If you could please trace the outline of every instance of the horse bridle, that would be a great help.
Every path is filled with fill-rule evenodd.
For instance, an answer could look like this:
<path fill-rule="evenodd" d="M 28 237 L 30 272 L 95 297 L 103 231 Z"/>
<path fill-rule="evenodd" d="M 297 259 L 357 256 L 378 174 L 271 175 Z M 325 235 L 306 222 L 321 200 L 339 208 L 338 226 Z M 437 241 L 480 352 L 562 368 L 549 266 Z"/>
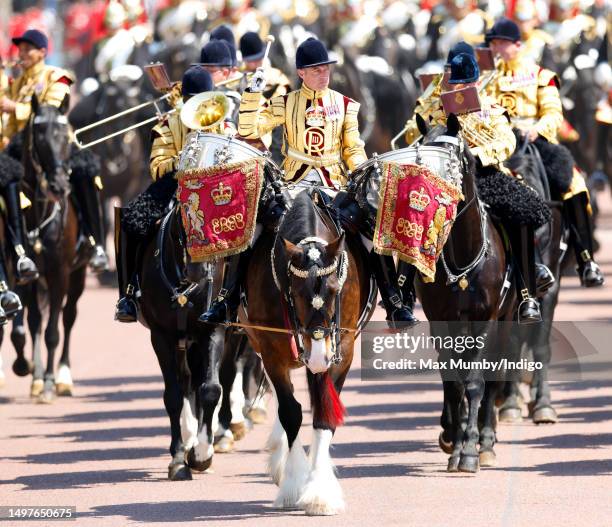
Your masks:
<path fill-rule="evenodd" d="M 272 272 L 275 284 L 283 296 L 287 309 L 288 320 L 291 327 L 288 328 L 295 338 L 298 351 L 298 359 L 303 362 L 305 353 L 303 336 L 308 335 L 313 341 L 331 337 L 332 341 L 332 363 L 337 364 L 342 361 L 341 348 L 341 293 L 348 274 L 348 256 L 346 251 L 342 251 L 329 266 L 315 269 L 314 275 L 319 278 L 327 277 L 336 274 L 339 286 L 335 298 L 334 314 L 330 316 L 324 308 L 325 303 L 322 297 L 316 293 L 311 300 L 311 305 L 314 310 L 306 324 L 302 325 L 298 319 L 291 283 L 291 276 L 302 279 L 309 278 L 320 254 L 319 244 L 325 246 L 329 242 L 317 237 L 308 237 L 301 240 L 297 245 L 302 248 L 312 263 L 308 269 L 301 269 L 288 262 L 286 270 L 287 287 L 283 290 L 277 274 L 274 255 L 276 242 L 272 245 L 271 260 Z M 312 320 L 316 315 L 320 315 L 327 326 L 323 325 L 312 326 Z"/>
<path fill-rule="evenodd" d="M 472 197 L 455 216 L 455 222 L 467 210 L 475 203 L 478 207 L 481 239 L 481 246 L 475 258 L 467 266 L 461 267 L 456 266 L 458 274 L 453 273 L 447 264 L 443 248 L 440 254 L 440 259 L 443 267 L 447 275 L 446 285 L 452 285 L 467 277 L 486 257 L 488 252 L 487 229 L 487 224 L 484 206 L 483 202 L 478 197 L 475 190 Z M 435 138 L 432 142 L 440 142 L 449 143 L 458 148 L 458 154 L 451 148 L 450 171 L 459 171 L 463 174 L 469 169 L 465 157 L 465 141 L 460 137 L 442 135 Z M 462 178 L 462 194 L 467 195 L 464 181 Z"/>

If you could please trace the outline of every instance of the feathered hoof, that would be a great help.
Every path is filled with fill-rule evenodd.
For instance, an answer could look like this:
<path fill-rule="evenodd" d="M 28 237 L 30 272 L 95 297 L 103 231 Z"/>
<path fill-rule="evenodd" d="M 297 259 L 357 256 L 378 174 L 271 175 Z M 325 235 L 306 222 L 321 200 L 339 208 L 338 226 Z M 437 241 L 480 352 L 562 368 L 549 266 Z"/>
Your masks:
<path fill-rule="evenodd" d="M 439 437 L 439 445 L 442 451 L 447 454 L 451 454 L 453 450 L 453 442 L 449 440 L 447 441 L 445 437 L 445 432 L 444 430 L 440 432 Z"/>
<path fill-rule="evenodd" d="M 267 410 L 260 408 L 253 408 L 248 412 L 247 417 L 255 424 L 264 424 L 267 420 Z"/>
<path fill-rule="evenodd" d="M 234 440 L 239 440 L 243 439 L 246 435 L 247 431 L 247 427 L 244 421 L 236 423 L 230 423 L 230 430 L 234 436 Z"/>
<path fill-rule="evenodd" d="M 460 460 L 459 456 L 451 456 L 448 461 L 447 470 L 447 472 L 454 473 L 458 472 L 459 470 L 459 462 Z"/>
<path fill-rule="evenodd" d="M 498 420 L 500 423 L 513 424 L 522 422 L 522 412 L 520 408 L 501 408 L 499 414 Z"/>
<path fill-rule="evenodd" d="M 55 394 L 53 389 L 51 389 L 45 388 L 39 395 L 37 399 L 37 403 L 42 404 L 52 404 L 55 400 Z"/>
<path fill-rule="evenodd" d="M 303 509 L 308 516 L 326 516 L 338 514 L 345 509 L 345 505 L 342 490 L 333 470 L 326 470 L 320 471 L 314 470 L 311 474 L 311 476 L 303 491 L 301 498 L 298 502 L 298 506 Z"/>
<path fill-rule="evenodd" d="M 558 417 L 556 411 L 550 406 L 543 406 L 545 407 L 538 408 L 533 411 L 532 419 L 535 424 L 553 424 L 558 422 Z"/>
<path fill-rule="evenodd" d="M 33 369 L 33 363 L 24 357 L 19 357 L 13 362 L 12 369 L 15 374 L 20 377 L 24 377 L 32 373 Z"/>
<path fill-rule="evenodd" d="M 187 463 L 188 467 L 194 470 L 199 472 L 203 472 L 211 466 L 213 458 L 212 456 L 207 459 L 203 460 L 198 460 L 194 449 L 190 449 L 187 455 Z"/>
<path fill-rule="evenodd" d="M 471 455 L 463 455 L 462 453 L 459 463 L 458 468 L 459 472 L 474 473 L 478 472 L 479 468 L 479 457 Z"/>
<path fill-rule="evenodd" d="M 168 469 L 168 479 L 172 481 L 185 481 L 192 480 L 192 474 L 190 468 L 186 464 L 182 463 L 177 463 L 175 464 L 171 464 Z"/>
<path fill-rule="evenodd" d="M 38 397 L 42 394 L 44 387 L 44 381 L 41 379 L 37 379 L 33 380 L 31 385 L 30 396 L 33 397 Z"/>
<path fill-rule="evenodd" d="M 222 436 L 219 440 L 215 442 L 214 447 L 214 453 L 228 453 L 233 452 L 235 448 L 234 439 L 226 436 Z"/>
<path fill-rule="evenodd" d="M 495 452 L 492 450 L 488 450 L 479 452 L 479 463 L 481 467 L 497 467 L 497 460 Z"/>
<path fill-rule="evenodd" d="M 73 394 L 73 384 L 57 383 L 55 386 L 56 390 L 56 394 L 59 396 L 72 396 Z"/>

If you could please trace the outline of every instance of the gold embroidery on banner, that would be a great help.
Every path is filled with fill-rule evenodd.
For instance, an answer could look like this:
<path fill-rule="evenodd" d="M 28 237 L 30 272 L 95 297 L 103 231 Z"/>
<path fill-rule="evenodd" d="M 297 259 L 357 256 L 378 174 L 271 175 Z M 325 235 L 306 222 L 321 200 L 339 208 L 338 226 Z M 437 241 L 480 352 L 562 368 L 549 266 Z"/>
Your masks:
<path fill-rule="evenodd" d="M 242 213 L 237 213 L 226 217 L 214 218 L 211 223 L 213 227 L 213 231 L 215 234 L 219 234 L 222 232 L 232 232 L 238 229 L 243 229 L 245 225 Z"/>

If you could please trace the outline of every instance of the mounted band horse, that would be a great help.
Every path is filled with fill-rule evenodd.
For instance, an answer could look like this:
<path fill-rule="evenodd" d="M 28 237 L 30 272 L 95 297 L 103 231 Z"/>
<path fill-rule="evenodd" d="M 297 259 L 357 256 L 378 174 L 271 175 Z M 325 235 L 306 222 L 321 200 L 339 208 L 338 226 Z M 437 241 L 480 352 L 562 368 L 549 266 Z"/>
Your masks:
<path fill-rule="evenodd" d="M 13 367 L 18 376 L 33 373 L 31 396 L 39 396 L 41 402 L 51 402 L 56 391 L 60 395 L 71 395 L 72 389 L 69 352 L 71 332 L 76 319 L 78 300 L 84 289 L 87 262 L 91 254 L 85 244 L 79 244 L 81 209 L 76 206 L 71 195 L 71 183 L 81 178 L 91 178 L 98 173 L 99 168 L 91 155 L 76 152 L 70 148 L 68 122 L 65 116 L 68 102 L 67 96 L 59 108 L 48 104 L 39 104 L 35 94 L 32 100 L 32 114 L 23 134 L 23 149 L 24 177 L 21 188 L 32 205 L 24 212 L 29 245 L 28 252 L 34 259 L 40 272 L 38 282 L 19 288 L 19 293 L 27 312 L 28 325 L 32 337 L 34 365 L 25 358 L 25 331 L 23 326 L 24 312 L 18 315 L 14 322 L 11 338 L 18 355 Z M 57 378 L 55 376 L 55 352 L 60 340 L 58 324 L 62 313 L 64 337 Z M 43 317 L 48 316 L 44 336 L 44 343 L 47 349 L 47 366 L 43 367 L 41 352 Z"/>

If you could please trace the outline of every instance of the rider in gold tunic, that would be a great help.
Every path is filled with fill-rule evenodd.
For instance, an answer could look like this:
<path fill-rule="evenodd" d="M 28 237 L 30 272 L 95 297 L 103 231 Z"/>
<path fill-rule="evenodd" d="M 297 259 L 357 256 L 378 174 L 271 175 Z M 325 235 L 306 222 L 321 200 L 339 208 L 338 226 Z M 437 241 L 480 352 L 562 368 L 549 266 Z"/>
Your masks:
<path fill-rule="evenodd" d="M 490 86 L 490 92 L 509 113 L 514 127 L 519 129 L 531 141 L 536 145 L 544 157 L 544 151 L 550 153 L 547 157 L 567 157 L 557 144 L 559 129 L 563 121 L 562 107 L 559 91 L 559 80 L 553 72 L 542 68 L 521 53 L 520 31 L 515 23 L 507 19 L 500 19 L 487 35 L 487 40 L 495 54 L 499 54 L 502 59 L 499 63 L 498 74 Z M 574 165 L 570 188 L 562 196 L 567 219 L 570 224 L 570 236 L 576 254 L 577 268 L 583 286 L 590 287 L 601 286 L 605 279 L 599 267 L 593 260 L 593 239 L 590 215 L 588 211 L 589 205 L 588 191 L 583 177 Z"/>
<path fill-rule="evenodd" d="M 179 157 L 187 135 L 190 131 L 181 121 L 179 113 L 177 112 L 168 116 L 152 129 L 152 147 L 150 159 L 150 173 L 155 182 L 126 208 L 121 210 L 121 219 L 116 226 L 116 251 L 120 298 L 116 306 L 115 319 L 121 322 L 135 322 L 137 318 L 137 307 L 134 299 L 136 294 L 136 273 L 141 242 L 149 233 L 156 220 L 165 213 L 176 189 L 176 183 L 174 176 L 178 168 Z M 208 71 L 199 66 L 193 66 L 184 73 L 181 85 L 183 103 L 195 95 L 213 90 L 214 86 L 212 77 Z M 216 133 L 226 133 L 233 135 L 235 128 L 228 124 L 222 123 L 208 132 Z"/>
<path fill-rule="evenodd" d="M 70 96 L 70 88 L 74 81 L 72 74 L 65 70 L 48 65 L 44 62 L 48 47 L 48 38 L 38 30 L 28 30 L 20 37 L 12 39 L 18 47 L 23 73 L 11 83 L 8 94 L 0 102 L 0 110 L 8 115 L 7 122 L 3 132 L 4 138 L 9 140 L 24 129 L 30 120 L 32 107 L 31 102 L 35 95 L 40 104 L 47 104 L 60 108 L 66 107 Z M 70 183 L 82 219 L 81 224 L 85 235 L 93 250 L 93 254 L 89 262 L 90 268 L 95 272 L 101 272 L 108 269 L 108 261 L 103 245 L 103 229 L 100 211 L 101 207 L 97 187 L 101 184 L 93 177 L 71 177 Z M 22 254 L 24 241 L 20 222 L 19 226 L 11 224 L 15 237 L 15 248 L 18 255 Z M 7 188 L 9 208 L 19 203 L 17 185 Z M 22 263 L 17 266 L 18 272 L 26 281 L 35 275 L 35 267 L 28 266 L 24 276 L 23 257 L 19 257 Z"/>
<path fill-rule="evenodd" d="M 347 169 L 352 170 L 367 160 L 363 142 L 360 137 L 357 118 L 359 104 L 351 99 L 329 89 L 330 67 L 335 61 L 330 59 L 323 43 L 314 38 L 309 38 L 299 46 L 296 55 L 296 70 L 303 83 L 300 89 L 281 96 L 273 97 L 267 105 L 263 102 L 266 77 L 263 67 L 257 70 L 241 100 L 238 134 L 248 139 L 259 139 L 279 125 L 284 128 L 284 143 L 283 147 L 285 176 L 287 181 L 319 184 L 334 188 L 347 183 Z M 199 319 L 204 322 L 219 323 L 234 318 L 239 300 L 238 289 L 240 265 L 236 264 L 228 267 L 223 286 L 223 293 Z M 414 321 L 411 309 L 402 304 L 397 281 L 392 279 L 386 288 L 381 279 L 379 288 L 388 312 L 388 320 L 403 321 Z M 377 268 L 387 275 L 395 274 L 393 259 L 375 256 Z M 231 257 L 236 263 L 239 257 Z"/>

